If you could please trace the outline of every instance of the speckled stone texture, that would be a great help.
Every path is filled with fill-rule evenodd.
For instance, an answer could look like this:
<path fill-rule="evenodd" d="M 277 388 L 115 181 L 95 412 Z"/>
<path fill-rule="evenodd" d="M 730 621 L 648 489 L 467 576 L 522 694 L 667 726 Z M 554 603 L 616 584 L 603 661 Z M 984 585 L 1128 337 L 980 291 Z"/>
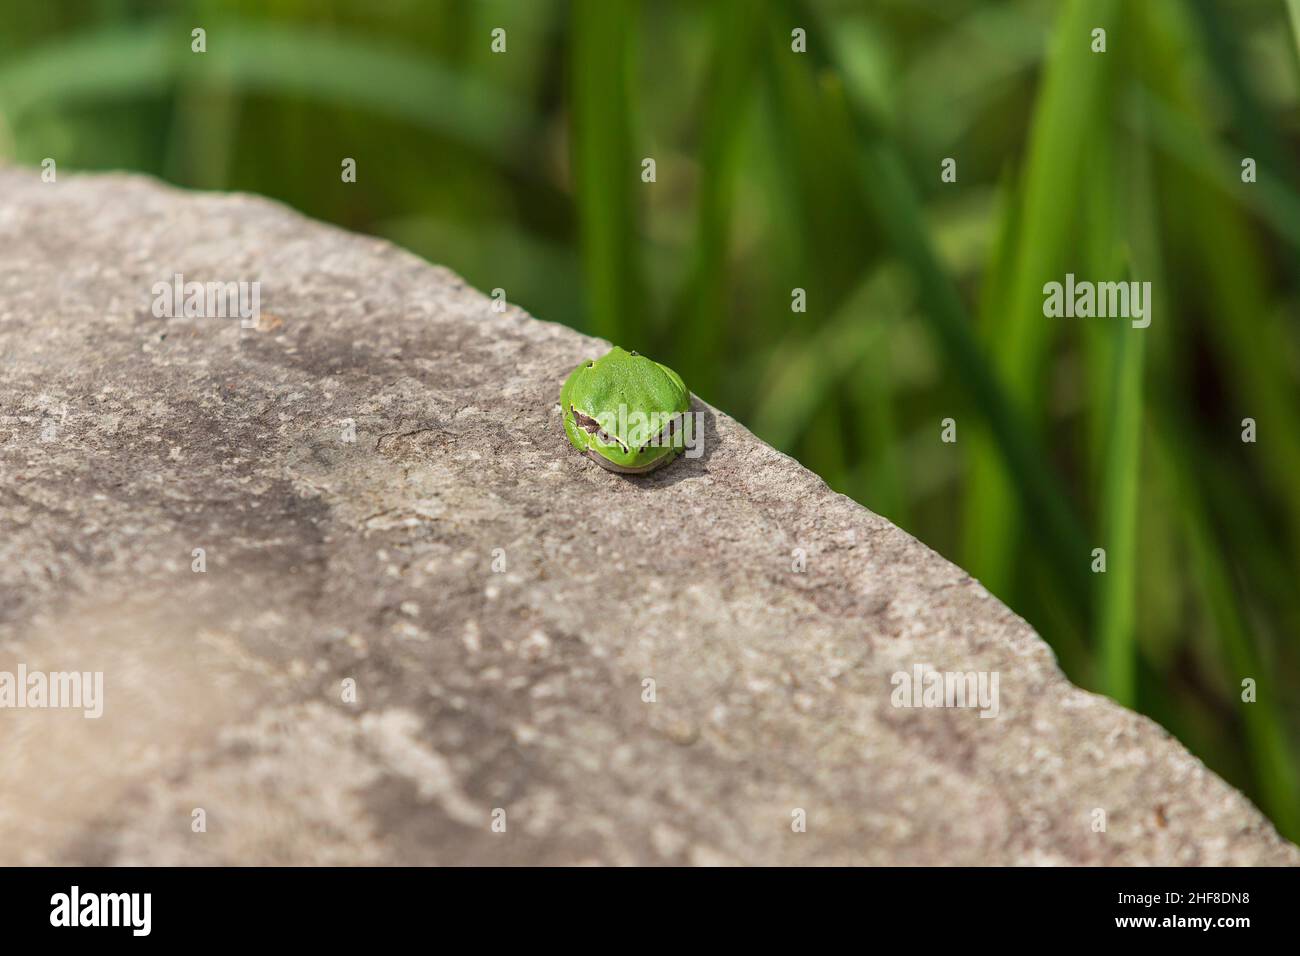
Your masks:
<path fill-rule="evenodd" d="M 318 224 L 259 197 L 183 193 L 141 177 L 66 175 L 47 185 L 32 170 L 6 169 L 0 185 L 0 669 L 104 671 L 105 716 L 92 721 L 73 711 L 0 709 L 0 863 L 183 864 L 737 863 L 940 864 L 1281 864 L 1300 858 L 1251 804 L 1152 722 L 1068 683 L 1045 642 L 968 575 L 705 404 L 707 454 L 638 479 L 607 473 L 567 446 L 556 401 L 565 374 L 606 345 L 512 308 L 501 314 L 459 278 L 386 243 Z M 999 673 L 1000 713 L 892 707 L 891 674 L 914 667 Z M 152 286 L 178 273 L 193 281 L 261 282 L 261 320 L 155 318 Z M 192 571 L 194 548 L 205 549 L 206 572 Z M 343 702 L 345 679 L 356 681 L 356 703 Z M 207 832 L 193 832 L 194 809 L 204 810 Z M 1097 807 L 1108 815 L 1105 833 L 1092 830 Z M 806 551 L 806 570 L 792 571 L 794 549 Z"/>

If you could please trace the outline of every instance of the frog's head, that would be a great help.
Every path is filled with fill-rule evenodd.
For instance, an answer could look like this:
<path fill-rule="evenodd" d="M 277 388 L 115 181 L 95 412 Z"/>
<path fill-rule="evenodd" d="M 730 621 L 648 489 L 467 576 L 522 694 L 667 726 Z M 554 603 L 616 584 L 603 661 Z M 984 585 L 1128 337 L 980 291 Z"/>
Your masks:
<path fill-rule="evenodd" d="M 690 394 L 678 373 L 644 356 L 616 347 L 600 359 L 586 361 L 575 369 L 562 387 L 561 400 L 565 430 L 571 444 L 607 469 L 627 473 L 644 473 L 671 461 L 681 449 L 682 415 L 690 409 Z"/>

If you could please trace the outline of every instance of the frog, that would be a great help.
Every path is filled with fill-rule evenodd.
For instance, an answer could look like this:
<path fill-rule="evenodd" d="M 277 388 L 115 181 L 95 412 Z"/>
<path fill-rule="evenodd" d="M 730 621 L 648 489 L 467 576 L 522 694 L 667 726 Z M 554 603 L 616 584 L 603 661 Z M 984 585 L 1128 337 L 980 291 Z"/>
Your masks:
<path fill-rule="evenodd" d="M 667 465 L 677 457 L 683 446 L 683 428 L 689 426 L 690 393 L 680 375 L 670 368 L 636 352 L 616 346 L 599 359 L 588 359 L 574 369 L 562 386 L 560 395 L 565 433 L 573 446 L 603 468 L 622 474 L 644 474 Z"/>

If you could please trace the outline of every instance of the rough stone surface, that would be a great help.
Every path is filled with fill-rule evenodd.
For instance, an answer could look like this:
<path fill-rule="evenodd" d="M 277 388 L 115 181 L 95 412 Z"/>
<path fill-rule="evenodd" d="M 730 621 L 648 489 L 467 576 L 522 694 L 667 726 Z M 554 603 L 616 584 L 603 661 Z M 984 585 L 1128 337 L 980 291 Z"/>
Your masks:
<path fill-rule="evenodd" d="M 605 345 L 512 308 L 501 314 L 456 276 L 383 242 L 324 227 L 259 197 L 186 194 L 134 176 L 66 176 L 46 185 L 30 170 L 7 169 L 0 184 L 0 669 L 104 671 L 105 715 L 94 721 L 71 711 L 0 709 L 0 863 L 406 863 L 1280 864 L 1300 859 L 1255 808 L 1152 722 L 1068 683 L 1043 640 L 968 575 L 706 405 L 707 454 L 639 479 L 606 473 L 565 444 L 555 398 L 565 374 Z M 153 284 L 179 273 L 198 281 L 261 281 L 263 315 L 253 330 L 232 319 L 158 319 L 151 312 Z M 1000 674 L 1000 713 L 891 707 L 891 674 L 917 665 Z M 206 549 L 206 573 L 192 571 L 194 548 Z M 206 833 L 191 831 L 194 809 L 206 811 Z M 357 682 L 357 703 L 341 700 L 346 678 Z M 1091 829 L 1096 807 L 1108 814 L 1105 833 Z M 806 811 L 807 832 L 791 829 L 795 808 Z M 796 548 L 807 551 L 806 571 L 791 571 Z M 506 832 L 492 831 L 494 809 L 505 810 Z"/>

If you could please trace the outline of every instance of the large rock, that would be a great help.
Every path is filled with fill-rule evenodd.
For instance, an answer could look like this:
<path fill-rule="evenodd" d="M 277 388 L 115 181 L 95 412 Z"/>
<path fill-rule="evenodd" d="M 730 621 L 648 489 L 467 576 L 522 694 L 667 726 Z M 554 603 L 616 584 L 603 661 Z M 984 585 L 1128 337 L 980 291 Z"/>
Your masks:
<path fill-rule="evenodd" d="M 456 276 L 385 243 L 314 223 L 262 198 L 186 194 L 134 176 L 63 176 L 55 185 L 13 168 L 0 177 L 0 670 L 104 672 L 104 716 L 49 709 L 0 709 L 0 863 L 624 863 L 1279 864 L 1299 859 L 1254 807 L 1151 721 L 1069 684 L 1043 640 L 966 574 L 705 404 L 707 454 L 639 479 L 607 473 L 566 445 L 555 400 L 565 374 L 606 345 L 510 308 L 503 314 Z M 999 675 L 999 712 L 893 707 L 891 675 L 918 665 Z M 153 285 L 179 273 L 188 281 L 261 282 L 261 320 L 155 318 Z M 344 680 L 355 680 L 356 703 L 343 701 Z"/>

